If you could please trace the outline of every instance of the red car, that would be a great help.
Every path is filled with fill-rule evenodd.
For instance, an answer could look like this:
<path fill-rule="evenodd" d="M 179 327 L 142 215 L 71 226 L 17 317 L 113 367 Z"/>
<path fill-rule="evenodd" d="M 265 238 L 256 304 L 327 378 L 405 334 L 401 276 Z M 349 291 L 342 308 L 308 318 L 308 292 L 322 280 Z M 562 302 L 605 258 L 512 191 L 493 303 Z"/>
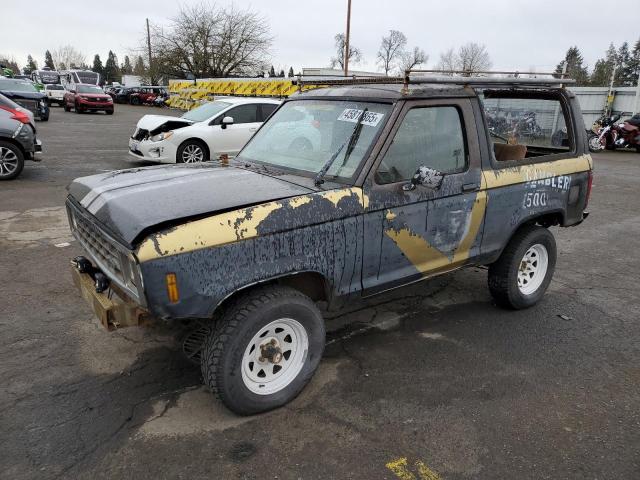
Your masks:
<path fill-rule="evenodd" d="M 84 84 L 74 84 L 65 94 L 63 100 L 63 106 L 65 111 L 70 111 L 73 107 L 77 113 L 83 113 L 89 111 L 103 111 L 110 116 L 114 111 L 114 104 L 112 98 L 104 92 L 102 88 L 96 85 Z"/>

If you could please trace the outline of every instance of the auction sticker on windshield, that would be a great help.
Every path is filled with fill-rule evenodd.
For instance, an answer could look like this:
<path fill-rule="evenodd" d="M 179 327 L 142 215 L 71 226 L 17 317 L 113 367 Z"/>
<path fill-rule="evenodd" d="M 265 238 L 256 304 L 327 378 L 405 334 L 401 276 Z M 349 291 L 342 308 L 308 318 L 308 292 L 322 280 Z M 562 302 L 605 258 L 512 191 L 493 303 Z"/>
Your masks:
<path fill-rule="evenodd" d="M 338 118 L 339 121 L 345 121 L 350 122 L 357 123 L 359 119 L 363 112 L 363 110 L 353 109 L 345 109 Z M 384 114 L 368 111 L 364 115 L 362 122 L 363 125 L 372 126 L 374 127 L 377 126 L 384 116 Z"/>

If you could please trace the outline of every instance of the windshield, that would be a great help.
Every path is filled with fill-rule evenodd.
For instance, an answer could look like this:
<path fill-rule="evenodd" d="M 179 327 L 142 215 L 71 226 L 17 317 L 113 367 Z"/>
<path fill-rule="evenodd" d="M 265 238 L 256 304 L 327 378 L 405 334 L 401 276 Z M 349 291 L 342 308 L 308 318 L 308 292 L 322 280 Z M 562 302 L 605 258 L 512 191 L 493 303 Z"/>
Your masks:
<path fill-rule="evenodd" d="M 246 161 L 256 162 L 304 173 L 317 174 L 331 157 L 338 153 L 324 177 L 338 179 L 349 179 L 353 177 L 367 152 L 388 119 L 392 105 L 363 102 L 319 100 L 299 100 L 285 103 L 258 132 L 240 154 L 239 158 Z M 352 148 L 344 148 L 345 142 L 349 142 L 362 115 L 361 133 L 353 137 Z"/>
<path fill-rule="evenodd" d="M 231 105 L 230 103 L 219 101 L 215 101 L 213 102 L 207 103 L 188 112 L 183 114 L 181 118 L 195 122 L 201 122 L 207 120 L 212 117 L 219 113 Z"/>
<path fill-rule="evenodd" d="M 37 75 L 42 84 L 56 84 L 60 82 L 60 78 L 58 74 L 55 72 L 45 71 L 41 71 L 37 73 Z"/>
<path fill-rule="evenodd" d="M 103 94 L 104 92 L 101 87 L 95 86 L 81 85 L 77 85 L 77 93 L 96 94 Z"/>
<path fill-rule="evenodd" d="M 98 82 L 99 76 L 97 73 L 88 71 L 77 71 L 79 72 L 75 72 L 77 76 L 77 77 L 81 82 L 86 83 L 97 84 Z"/>
<path fill-rule="evenodd" d="M 21 80 L 9 79 L 0 79 L 0 90 L 12 91 L 21 92 L 38 92 L 34 84 L 31 82 Z"/>

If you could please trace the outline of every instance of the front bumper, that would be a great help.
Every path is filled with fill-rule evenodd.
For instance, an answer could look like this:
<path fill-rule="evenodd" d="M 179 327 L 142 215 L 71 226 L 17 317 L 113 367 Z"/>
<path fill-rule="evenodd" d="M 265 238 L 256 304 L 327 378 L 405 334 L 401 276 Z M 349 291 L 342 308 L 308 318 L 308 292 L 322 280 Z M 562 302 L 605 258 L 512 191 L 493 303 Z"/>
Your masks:
<path fill-rule="evenodd" d="M 74 283 L 97 317 L 102 325 L 108 330 L 133 326 L 141 326 L 149 323 L 148 312 L 139 306 L 128 297 L 119 289 L 115 286 L 109 287 L 116 296 L 96 292 L 93 278 L 87 273 L 80 273 L 77 268 L 72 267 L 72 275 Z"/>
<path fill-rule="evenodd" d="M 114 108 L 113 102 L 100 102 L 90 101 L 83 99 L 78 99 L 78 105 L 85 109 L 90 110 L 106 110 L 104 111 L 111 110 L 111 112 Z"/>
<path fill-rule="evenodd" d="M 176 155 L 176 147 L 169 142 L 165 140 L 157 142 L 152 142 L 148 140 L 139 141 L 131 138 L 129 140 L 129 152 L 134 158 L 164 163 L 175 163 Z"/>

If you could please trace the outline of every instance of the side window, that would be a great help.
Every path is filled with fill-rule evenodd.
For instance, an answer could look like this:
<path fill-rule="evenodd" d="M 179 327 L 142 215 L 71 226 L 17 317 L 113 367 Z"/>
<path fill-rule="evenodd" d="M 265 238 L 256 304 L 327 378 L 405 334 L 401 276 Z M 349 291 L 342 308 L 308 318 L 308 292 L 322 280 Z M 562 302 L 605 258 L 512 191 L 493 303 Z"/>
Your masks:
<path fill-rule="evenodd" d="M 406 114 L 399 128 L 376 173 L 376 181 L 380 184 L 408 181 L 415 173 L 419 167 L 424 166 L 431 168 L 443 173 L 451 173 L 463 171 L 466 167 L 466 154 L 465 141 L 460 113 L 456 107 L 450 106 L 413 108 Z"/>
<path fill-rule="evenodd" d="M 495 156 L 497 161 L 519 161 L 526 162 L 547 155 L 562 153 L 573 149 L 573 141 L 568 130 L 566 113 L 560 100 L 548 98 L 518 98 L 512 94 L 506 95 L 495 92 L 485 92 L 483 102 L 487 122 Z"/>
<path fill-rule="evenodd" d="M 271 104 L 261 104 L 261 117 L 260 121 L 264 122 L 276 109 L 279 105 Z"/>
<path fill-rule="evenodd" d="M 231 116 L 234 120 L 234 124 L 238 124 L 251 123 L 258 122 L 258 104 L 247 104 L 238 106 L 226 112 L 224 116 Z"/>

